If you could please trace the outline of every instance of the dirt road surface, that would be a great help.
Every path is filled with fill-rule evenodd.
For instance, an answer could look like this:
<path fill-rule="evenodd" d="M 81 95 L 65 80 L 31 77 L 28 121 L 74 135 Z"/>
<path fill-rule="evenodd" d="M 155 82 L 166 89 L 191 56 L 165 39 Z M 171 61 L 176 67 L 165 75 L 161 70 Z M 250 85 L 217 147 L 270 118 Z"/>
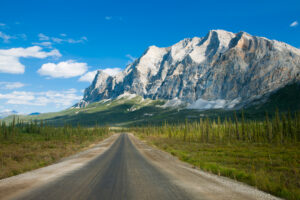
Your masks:
<path fill-rule="evenodd" d="M 116 134 L 88 150 L 75 155 L 53 165 L 20 175 L 6 179 L 0 180 L 0 199 L 27 199 L 38 200 L 47 199 L 54 200 L 67 199 L 89 199 L 112 200 L 116 199 L 137 200 L 174 200 L 179 199 L 186 200 L 190 199 L 213 200 L 235 200 L 279 199 L 275 197 L 260 191 L 254 188 L 232 180 L 214 175 L 195 169 L 191 166 L 180 161 L 169 154 L 149 146 L 135 137 L 131 134 Z"/>

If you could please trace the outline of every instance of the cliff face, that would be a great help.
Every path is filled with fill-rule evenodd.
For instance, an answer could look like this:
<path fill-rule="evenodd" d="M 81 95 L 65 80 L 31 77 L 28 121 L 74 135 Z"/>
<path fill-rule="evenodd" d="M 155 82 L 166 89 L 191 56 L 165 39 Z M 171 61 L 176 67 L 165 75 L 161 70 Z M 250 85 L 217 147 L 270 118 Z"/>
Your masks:
<path fill-rule="evenodd" d="M 177 99 L 192 105 L 191 107 L 203 106 L 203 102 L 216 104 L 219 107 L 233 107 L 238 103 L 241 105 L 258 98 L 286 85 L 291 82 L 300 80 L 300 50 L 284 43 L 261 37 L 252 36 L 244 32 L 240 32 L 236 34 L 222 30 L 211 30 L 205 37 L 199 38 L 185 39 L 170 47 L 162 48 L 151 46 L 145 51 L 143 55 L 131 64 L 122 72 L 113 77 L 106 74 L 103 71 L 99 70 L 92 84 L 84 91 L 84 98 L 76 105 L 82 107 L 90 103 L 105 99 L 113 99 L 124 93 L 130 93 L 139 95 L 145 98 L 158 99 Z"/>

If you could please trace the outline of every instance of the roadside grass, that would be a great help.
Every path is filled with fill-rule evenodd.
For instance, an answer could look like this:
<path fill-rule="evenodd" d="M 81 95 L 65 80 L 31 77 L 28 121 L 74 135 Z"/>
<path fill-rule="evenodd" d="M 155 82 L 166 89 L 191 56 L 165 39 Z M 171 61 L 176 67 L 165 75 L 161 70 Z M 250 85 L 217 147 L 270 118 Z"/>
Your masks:
<path fill-rule="evenodd" d="M 300 112 L 290 113 L 280 113 L 276 110 L 275 115 L 270 117 L 266 111 L 265 120 L 246 120 L 243 110 L 240 119 L 235 112 L 233 118 L 226 118 L 222 121 L 219 116 L 216 120 L 207 118 L 203 118 L 198 121 L 189 121 L 186 119 L 184 124 L 173 124 L 166 121 L 159 126 L 148 125 L 131 127 L 130 130 L 160 148 L 178 157 L 182 160 L 202 169 L 216 174 L 229 177 L 256 187 L 277 196 L 293 200 L 300 200 Z"/>
<path fill-rule="evenodd" d="M 109 136 L 108 128 L 104 128 L 92 129 L 88 129 L 82 128 L 79 130 L 69 128 L 68 134 L 62 131 L 63 128 L 52 128 L 48 127 L 47 133 L 52 129 L 52 133 L 46 134 L 42 131 L 41 133 L 19 133 L 5 138 L 4 136 L 0 134 L 0 179 L 6 178 L 12 176 L 52 164 L 63 158 L 71 155 L 95 144 Z"/>
<path fill-rule="evenodd" d="M 196 167 L 208 172 L 227 177 L 246 183 L 271 194 L 288 199 L 300 199 L 300 151 L 299 144 L 278 145 L 262 144 L 237 143 L 235 144 L 211 144 L 191 142 L 185 142 L 181 140 L 168 138 L 168 137 L 138 134 L 140 138 L 161 149 L 170 153 L 183 161 L 191 164 Z"/>

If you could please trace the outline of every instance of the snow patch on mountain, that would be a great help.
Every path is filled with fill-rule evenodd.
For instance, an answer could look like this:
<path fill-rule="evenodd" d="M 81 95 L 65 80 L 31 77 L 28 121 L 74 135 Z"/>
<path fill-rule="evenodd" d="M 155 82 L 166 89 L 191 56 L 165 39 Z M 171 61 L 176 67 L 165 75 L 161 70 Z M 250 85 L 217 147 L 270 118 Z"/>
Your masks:
<path fill-rule="evenodd" d="M 186 103 L 181 100 L 177 98 L 175 98 L 171 100 L 168 100 L 161 106 L 158 107 L 166 108 L 173 107 L 177 107 L 181 106 L 185 104 Z"/>
<path fill-rule="evenodd" d="M 122 94 L 117 97 L 116 99 L 121 99 L 126 98 L 124 99 L 128 100 L 132 99 L 138 96 L 135 94 L 133 94 L 126 92 Z"/>
<path fill-rule="evenodd" d="M 223 109 L 225 108 L 230 109 L 232 108 L 240 102 L 240 100 L 239 99 L 235 99 L 231 101 L 228 101 L 223 99 L 211 100 L 212 101 L 202 99 L 198 99 L 198 100 L 191 104 L 192 105 L 187 106 L 188 109 L 196 109 L 200 110 L 215 109 Z"/>

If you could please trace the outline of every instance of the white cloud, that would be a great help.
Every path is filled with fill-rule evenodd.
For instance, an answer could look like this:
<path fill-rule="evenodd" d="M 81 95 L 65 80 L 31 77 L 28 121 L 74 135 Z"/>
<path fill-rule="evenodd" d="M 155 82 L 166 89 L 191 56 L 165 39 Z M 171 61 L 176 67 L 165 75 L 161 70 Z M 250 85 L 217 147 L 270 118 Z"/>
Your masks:
<path fill-rule="evenodd" d="M 13 48 L 5 50 L 0 50 L 0 55 L 7 56 L 20 57 L 24 57 L 24 58 L 28 57 L 41 58 L 45 58 L 51 56 L 61 56 L 61 55 L 57 49 L 56 51 L 56 49 L 49 52 L 42 51 L 42 48 L 38 46 L 31 46 L 33 47 L 23 48 Z"/>
<path fill-rule="evenodd" d="M 78 100 L 82 99 L 82 96 L 77 95 L 77 90 L 75 89 L 68 89 L 70 90 L 60 91 L 54 91 L 38 92 L 16 91 L 10 92 L 12 93 L 2 94 L 0 92 L 0 99 L 2 99 L 6 100 L 6 104 L 24 105 L 41 106 L 45 106 L 51 104 L 55 104 L 57 107 L 64 106 L 64 107 L 73 105 Z"/>
<path fill-rule="evenodd" d="M 20 38 L 24 40 L 27 40 L 27 35 L 25 34 L 17 34 L 15 38 Z"/>
<path fill-rule="evenodd" d="M 41 68 L 38 71 L 39 74 L 45 76 L 47 76 L 55 78 L 69 78 L 78 76 L 82 75 L 87 71 L 88 67 L 86 63 L 78 63 L 72 60 L 69 60 L 64 62 L 60 62 L 57 64 L 53 63 L 49 63 L 43 64 Z"/>
<path fill-rule="evenodd" d="M 298 21 L 295 21 L 291 23 L 290 26 L 290 27 L 294 27 L 298 26 Z"/>
<path fill-rule="evenodd" d="M 4 43 L 8 43 L 10 39 L 14 38 L 13 37 L 4 33 L 0 31 L 0 37 L 3 41 Z"/>
<path fill-rule="evenodd" d="M 105 16 L 104 19 L 108 21 L 112 20 L 117 21 L 118 20 L 119 21 L 123 21 L 123 17 L 117 16 Z"/>
<path fill-rule="evenodd" d="M 13 92 L 6 94 L 1 94 L 0 92 L 0 99 L 5 99 L 7 100 L 6 104 L 17 104 L 30 105 L 30 102 L 34 100 L 35 98 L 35 97 L 32 92 L 17 91 L 13 91 Z"/>
<path fill-rule="evenodd" d="M 0 27 L 3 27 L 7 25 L 3 23 L 0 23 Z"/>
<path fill-rule="evenodd" d="M 20 38 L 24 40 L 28 39 L 27 38 L 27 35 L 25 34 L 18 34 L 11 36 L 13 35 L 9 35 L 4 33 L 0 31 L 0 38 L 2 39 L 4 43 L 8 43 L 11 39 L 16 39 Z"/>
<path fill-rule="evenodd" d="M 90 82 L 90 83 L 94 80 L 96 73 L 97 75 L 97 70 L 89 72 L 88 72 L 79 78 L 79 81 L 84 82 Z"/>
<path fill-rule="evenodd" d="M 127 54 L 126 57 L 130 59 L 132 62 L 136 60 L 138 58 L 131 56 L 133 55 Z"/>
<path fill-rule="evenodd" d="M 100 69 L 103 71 L 109 75 L 112 76 L 118 75 L 117 74 L 122 71 L 122 69 L 120 68 L 107 68 L 105 69 Z"/>
<path fill-rule="evenodd" d="M 130 59 L 127 61 L 127 65 L 128 65 L 134 62 L 137 58 L 132 56 L 129 54 L 127 54 L 126 57 Z"/>
<path fill-rule="evenodd" d="M 0 113 L 6 113 L 13 112 L 13 110 L 9 109 L 4 109 L 0 111 Z M 4 107 L 0 107 L 2 109 Z"/>
<path fill-rule="evenodd" d="M 52 48 L 52 43 L 48 41 L 43 41 L 45 42 L 36 42 L 31 44 L 36 45 L 47 47 Z"/>
<path fill-rule="evenodd" d="M 46 34 L 41 33 L 39 35 L 38 33 L 39 40 L 43 41 L 51 39 L 49 37 L 49 36 L 44 35 Z"/>
<path fill-rule="evenodd" d="M 63 40 L 64 42 L 64 40 L 60 38 L 52 37 L 51 40 L 56 43 L 61 43 Z"/>
<path fill-rule="evenodd" d="M 0 89 L 7 89 L 9 90 L 14 89 L 21 88 L 25 86 L 26 85 L 20 82 L 0 82 Z"/>
<path fill-rule="evenodd" d="M 64 38 L 54 37 L 50 37 L 42 33 L 40 33 L 39 35 L 38 33 L 39 40 L 42 41 L 52 41 L 52 42 L 60 44 L 61 43 L 69 43 L 73 44 L 78 43 L 85 43 L 83 42 L 87 41 L 87 37 L 83 36 L 79 39 L 65 38 L 67 35 L 63 33 L 59 35 Z M 34 44 L 38 44 L 40 43 L 36 43 Z"/>
<path fill-rule="evenodd" d="M 24 73 L 25 69 L 24 65 L 20 63 L 19 58 L 26 58 L 30 57 L 35 58 L 44 58 L 52 56 L 60 57 L 61 55 L 59 51 L 55 49 L 49 52 L 42 51 L 42 48 L 38 46 L 31 46 L 33 47 L 23 48 L 22 48 L 0 49 L 0 73 L 5 73 L 20 74 Z"/>
<path fill-rule="evenodd" d="M 86 41 L 87 41 L 87 37 L 84 36 L 82 37 L 78 40 L 70 39 L 72 38 L 64 40 L 62 40 L 68 43 L 72 43 L 70 44 L 74 43 L 72 44 L 77 43 L 82 43 Z"/>

